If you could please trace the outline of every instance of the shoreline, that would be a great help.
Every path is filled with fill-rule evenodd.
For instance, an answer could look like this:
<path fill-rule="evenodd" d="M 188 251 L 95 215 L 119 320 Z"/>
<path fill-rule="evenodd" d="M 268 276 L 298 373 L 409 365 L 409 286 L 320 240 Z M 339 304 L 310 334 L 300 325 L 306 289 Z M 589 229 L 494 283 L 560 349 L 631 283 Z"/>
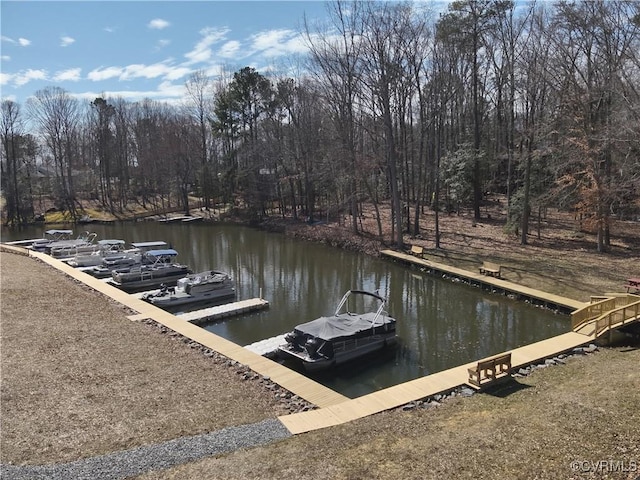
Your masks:
<path fill-rule="evenodd" d="M 48 269 L 17 267 L 2 254 L 2 463 L 33 464 L 62 463 L 175 439 L 274 418 L 285 412 L 278 392 L 269 392 L 226 364 L 213 362 L 194 346 L 181 340 L 148 333 L 151 327 L 123 320 L 126 312 L 106 299 L 98 300 L 88 290 L 55 275 Z M 580 459 L 595 461 L 606 458 L 628 462 L 640 459 L 640 427 L 627 420 L 637 414 L 632 406 L 640 404 L 639 344 L 628 342 L 590 355 L 575 356 L 554 368 L 537 368 L 517 380 L 518 389 L 502 396 L 474 395 L 469 399 L 458 395 L 438 405 L 433 402 L 406 406 L 343 425 L 282 440 L 273 444 L 210 457 L 140 475 L 139 479 L 190 478 L 274 478 L 284 471 L 303 479 L 311 471 L 314 479 L 357 478 L 446 478 L 456 471 L 459 478 L 513 479 L 531 475 L 532 467 L 540 478 L 571 478 L 570 462 Z M 312 241 L 319 235 L 317 229 L 294 233 Z M 55 297 L 33 295 L 33 291 L 60 291 Z M 512 266 L 507 275 L 519 279 L 522 274 Z M 615 472 L 610 478 L 633 479 L 630 475 Z M 476 255 L 463 262 L 475 267 Z M 351 244 L 347 235 L 335 243 Z M 528 282 L 540 282 L 539 277 L 529 276 Z M 98 339 L 86 333 L 98 329 Z M 580 268 L 589 269 L 589 264 L 581 261 Z M 617 268 L 608 258 L 608 268 Z M 330 447 L 338 442 L 346 448 Z M 458 261 L 456 254 L 445 258 Z M 100 309 L 97 317 L 90 312 Z"/>

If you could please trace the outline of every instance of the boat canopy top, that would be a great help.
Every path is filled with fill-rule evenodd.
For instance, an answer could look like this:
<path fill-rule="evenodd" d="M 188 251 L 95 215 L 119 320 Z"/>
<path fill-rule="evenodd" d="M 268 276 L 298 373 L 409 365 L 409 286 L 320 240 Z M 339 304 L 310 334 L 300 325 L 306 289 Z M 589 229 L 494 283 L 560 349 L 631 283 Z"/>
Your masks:
<path fill-rule="evenodd" d="M 346 337 L 358 336 L 366 331 L 380 327 L 386 330 L 387 325 L 395 324 L 395 319 L 388 316 L 383 313 L 386 302 L 386 299 L 378 294 L 362 290 L 349 290 L 344 295 L 339 303 L 333 316 L 325 317 L 321 317 L 306 323 L 301 324 L 295 327 L 295 331 L 302 334 L 319 338 L 326 341 L 334 340 Z M 380 302 L 376 311 L 367 313 L 351 313 L 346 309 L 348 300 L 351 295 L 359 295 L 372 297 Z"/>
<path fill-rule="evenodd" d="M 164 249 L 160 250 L 150 250 L 147 252 L 147 256 L 148 255 L 156 257 L 171 256 L 177 256 L 178 254 L 177 250 L 171 249 Z"/>
<path fill-rule="evenodd" d="M 121 245 L 125 244 L 125 241 L 120 239 L 105 239 L 97 241 L 98 245 L 104 246 L 108 246 Z"/>
<path fill-rule="evenodd" d="M 45 234 L 50 235 L 71 235 L 73 234 L 73 230 L 50 229 L 50 230 L 45 231 Z"/>
<path fill-rule="evenodd" d="M 161 247 L 166 247 L 167 243 L 163 241 L 148 241 L 146 242 L 132 242 L 131 245 L 135 248 L 142 248 Z"/>
<path fill-rule="evenodd" d="M 369 331 L 373 328 L 395 323 L 393 318 L 382 315 L 376 317 L 376 313 L 356 314 L 347 314 L 349 313 L 336 316 L 326 317 L 322 317 L 300 325 L 296 326 L 295 331 L 307 335 L 327 341 L 348 337 L 359 336 L 362 332 Z"/>

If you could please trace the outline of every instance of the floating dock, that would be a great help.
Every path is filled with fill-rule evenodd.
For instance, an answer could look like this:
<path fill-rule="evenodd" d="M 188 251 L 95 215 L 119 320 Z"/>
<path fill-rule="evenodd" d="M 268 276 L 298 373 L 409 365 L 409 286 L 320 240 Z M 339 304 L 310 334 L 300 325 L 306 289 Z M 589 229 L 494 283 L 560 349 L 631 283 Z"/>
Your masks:
<path fill-rule="evenodd" d="M 175 314 L 179 318 L 195 324 L 204 323 L 248 312 L 266 308 L 270 305 L 268 301 L 260 298 L 254 298 L 236 302 L 215 306 L 193 311 Z"/>
<path fill-rule="evenodd" d="M 271 358 L 275 356 L 278 347 L 286 343 L 285 338 L 286 334 L 282 334 L 277 336 L 262 340 L 245 346 L 243 347 L 253 352 L 266 357 Z"/>
<path fill-rule="evenodd" d="M 269 307 L 269 302 L 261 298 L 250 299 L 222 304 L 199 309 L 180 312 L 175 312 L 171 310 L 175 316 L 195 324 L 200 324 L 215 321 L 244 313 L 263 309 Z M 152 290 L 148 291 L 130 293 L 131 297 L 141 300 L 146 293 L 159 291 L 157 290 Z M 190 306 L 185 305 L 185 310 Z"/>
<path fill-rule="evenodd" d="M 5 242 L 2 244 L 6 245 L 26 248 L 32 246 L 36 241 L 41 240 L 43 239 L 41 238 L 38 238 L 34 239 L 22 240 Z"/>

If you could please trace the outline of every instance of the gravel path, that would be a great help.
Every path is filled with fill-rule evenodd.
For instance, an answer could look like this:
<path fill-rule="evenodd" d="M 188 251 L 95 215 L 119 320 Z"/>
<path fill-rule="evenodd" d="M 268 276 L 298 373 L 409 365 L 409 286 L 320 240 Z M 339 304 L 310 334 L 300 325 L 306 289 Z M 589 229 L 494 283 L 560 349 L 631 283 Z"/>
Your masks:
<path fill-rule="evenodd" d="M 4 480 L 67 480 L 72 478 L 76 480 L 108 480 L 122 479 L 155 470 L 159 470 L 206 457 L 230 452 L 239 449 L 263 445 L 292 436 L 278 419 L 270 419 L 253 424 L 227 428 L 211 433 L 190 437 L 181 438 L 158 444 L 62 464 L 38 466 L 24 466 L 0 465 L 0 477 Z"/>

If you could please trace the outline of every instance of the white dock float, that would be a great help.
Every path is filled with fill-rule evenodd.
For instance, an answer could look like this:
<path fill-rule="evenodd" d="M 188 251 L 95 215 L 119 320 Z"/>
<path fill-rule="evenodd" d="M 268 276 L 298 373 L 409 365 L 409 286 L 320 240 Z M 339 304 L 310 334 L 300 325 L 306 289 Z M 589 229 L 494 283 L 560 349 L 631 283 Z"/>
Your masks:
<path fill-rule="evenodd" d="M 247 345 L 243 347 L 249 350 L 262 356 L 270 357 L 276 354 L 277 347 L 286 343 L 285 334 L 280 335 L 263 340 Z"/>
<path fill-rule="evenodd" d="M 180 313 L 176 315 L 179 318 L 196 324 L 200 322 L 212 321 L 227 317 L 232 316 L 251 311 L 267 308 L 269 304 L 269 301 L 259 298 L 255 298 L 246 300 L 225 304 L 188 312 Z"/>
<path fill-rule="evenodd" d="M 35 238 L 37 239 L 23 240 L 4 242 L 2 242 L 3 244 L 12 246 L 25 247 L 29 247 L 33 245 L 36 241 L 41 240 L 43 239 L 41 238 Z"/>

